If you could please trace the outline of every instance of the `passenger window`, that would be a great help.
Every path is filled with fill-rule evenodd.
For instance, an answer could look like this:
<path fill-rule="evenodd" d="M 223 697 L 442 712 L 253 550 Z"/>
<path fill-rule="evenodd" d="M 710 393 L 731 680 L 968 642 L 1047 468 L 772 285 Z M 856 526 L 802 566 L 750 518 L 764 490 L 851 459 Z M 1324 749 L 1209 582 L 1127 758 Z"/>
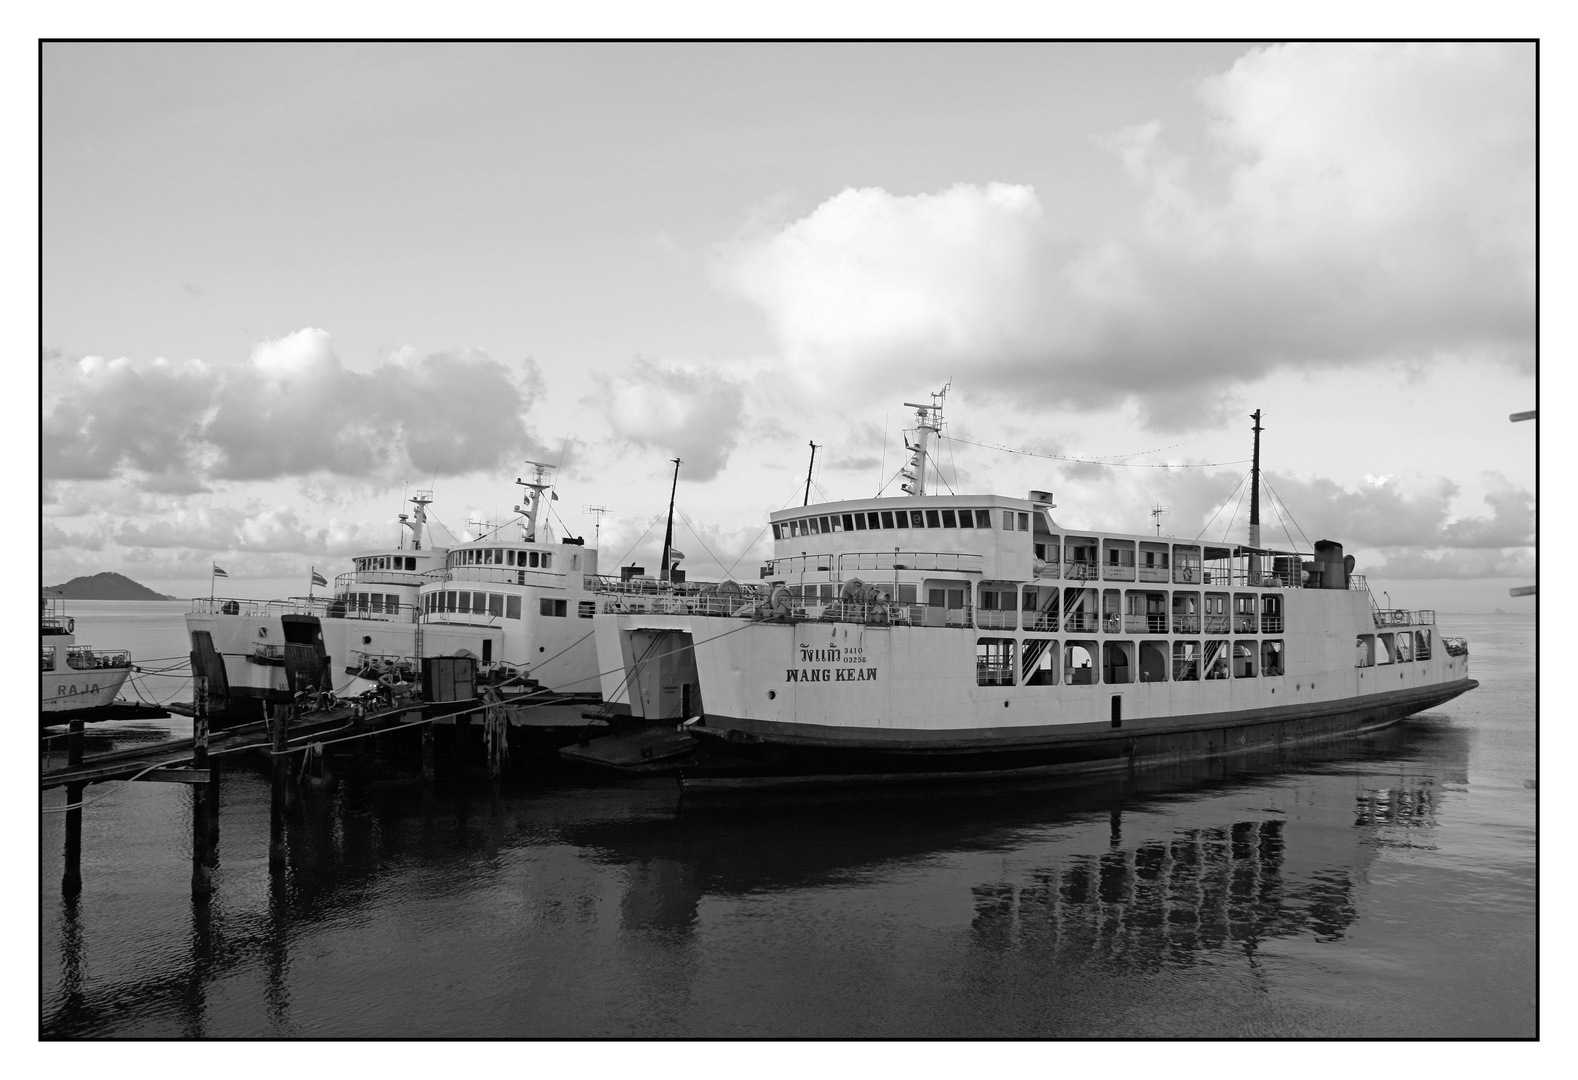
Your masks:
<path fill-rule="evenodd" d="M 957 519 L 956 512 L 952 509 L 945 509 L 941 511 L 941 527 L 946 528 L 957 528 Z"/>
<path fill-rule="evenodd" d="M 925 511 L 926 527 L 931 528 L 937 528 L 942 527 L 938 510 L 929 509 Z"/>

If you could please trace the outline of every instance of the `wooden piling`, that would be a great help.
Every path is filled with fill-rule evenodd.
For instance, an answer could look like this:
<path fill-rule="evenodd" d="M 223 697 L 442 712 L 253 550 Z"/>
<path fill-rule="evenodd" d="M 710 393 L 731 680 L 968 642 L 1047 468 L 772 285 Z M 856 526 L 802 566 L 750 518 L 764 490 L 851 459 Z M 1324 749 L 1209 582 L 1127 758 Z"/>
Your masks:
<path fill-rule="evenodd" d="M 289 757 L 284 753 L 287 745 L 289 721 L 294 706 L 273 705 L 270 710 L 270 726 L 272 750 L 272 775 L 269 862 L 271 872 L 285 867 L 287 852 L 286 827 Z"/>
<path fill-rule="evenodd" d="M 191 784 L 193 795 L 192 879 L 192 892 L 195 897 L 207 897 L 212 891 L 209 827 L 209 797 L 208 784 Z M 193 729 L 193 769 L 208 769 L 208 720 L 206 702 L 195 710 Z"/>
<path fill-rule="evenodd" d="M 67 897 L 75 897 L 81 893 L 82 883 L 80 866 L 81 852 L 82 812 L 81 805 L 87 785 L 82 783 L 65 784 L 66 805 L 64 867 L 62 881 L 62 894 Z M 80 719 L 70 720 L 67 744 L 69 765 L 74 766 L 82 764 L 84 745 L 84 721 Z"/>

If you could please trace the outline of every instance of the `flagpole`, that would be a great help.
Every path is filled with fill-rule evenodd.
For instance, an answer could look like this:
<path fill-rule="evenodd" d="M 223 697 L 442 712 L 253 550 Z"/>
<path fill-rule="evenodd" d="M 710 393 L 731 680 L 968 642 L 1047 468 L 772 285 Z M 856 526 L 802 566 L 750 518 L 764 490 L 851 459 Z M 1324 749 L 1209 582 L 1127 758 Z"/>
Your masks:
<path fill-rule="evenodd" d="M 214 598 L 216 574 L 215 576 L 213 565 L 211 562 L 211 585 L 210 596 L 211 602 Z"/>

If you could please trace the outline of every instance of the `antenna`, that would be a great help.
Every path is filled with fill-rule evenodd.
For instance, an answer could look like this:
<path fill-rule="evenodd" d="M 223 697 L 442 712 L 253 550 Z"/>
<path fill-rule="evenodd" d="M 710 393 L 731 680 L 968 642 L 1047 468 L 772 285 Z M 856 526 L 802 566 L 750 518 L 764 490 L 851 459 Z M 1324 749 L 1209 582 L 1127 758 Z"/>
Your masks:
<path fill-rule="evenodd" d="M 591 504 L 587 504 L 583 506 L 583 513 L 594 515 L 594 547 L 598 547 L 598 542 L 600 538 L 600 520 L 602 515 L 610 512 L 609 508 L 599 505 Z"/>
<path fill-rule="evenodd" d="M 1170 507 L 1158 503 L 1151 509 L 1150 514 L 1155 520 L 1156 532 L 1158 538 L 1161 534 L 1161 517 L 1165 514 L 1170 512 Z"/>

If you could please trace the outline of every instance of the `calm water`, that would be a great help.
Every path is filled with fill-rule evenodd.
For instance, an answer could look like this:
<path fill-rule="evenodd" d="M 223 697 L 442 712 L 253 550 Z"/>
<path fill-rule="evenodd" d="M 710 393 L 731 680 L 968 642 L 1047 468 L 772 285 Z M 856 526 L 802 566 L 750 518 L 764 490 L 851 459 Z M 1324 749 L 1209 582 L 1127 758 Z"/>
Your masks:
<path fill-rule="evenodd" d="M 243 765 L 224 773 L 216 891 L 207 905 L 190 900 L 190 792 L 174 784 L 102 784 L 87 790 L 80 899 L 61 899 L 63 815 L 42 814 L 41 1030 L 46 1037 L 326 1036 L 1347 1037 L 1533 1036 L 1536 1032 L 1534 619 L 1530 616 L 1444 618 L 1441 632 L 1468 636 L 1477 691 L 1377 736 L 1325 751 L 1214 765 L 1080 787 L 1006 790 L 873 803 L 678 809 L 671 783 L 598 787 L 519 781 L 492 795 L 484 787 L 377 790 L 370 815 L 323 795 L 307 798 L 290 824 L 288 871 L 272 880 L 268 871 L 269 791 L 265 775 Z M 71 604 L 79 639 L 151 659 L 184 655 L 183 604 Z M 101 727 L 102 745 L 190 732 L 177 721 Z"/>

